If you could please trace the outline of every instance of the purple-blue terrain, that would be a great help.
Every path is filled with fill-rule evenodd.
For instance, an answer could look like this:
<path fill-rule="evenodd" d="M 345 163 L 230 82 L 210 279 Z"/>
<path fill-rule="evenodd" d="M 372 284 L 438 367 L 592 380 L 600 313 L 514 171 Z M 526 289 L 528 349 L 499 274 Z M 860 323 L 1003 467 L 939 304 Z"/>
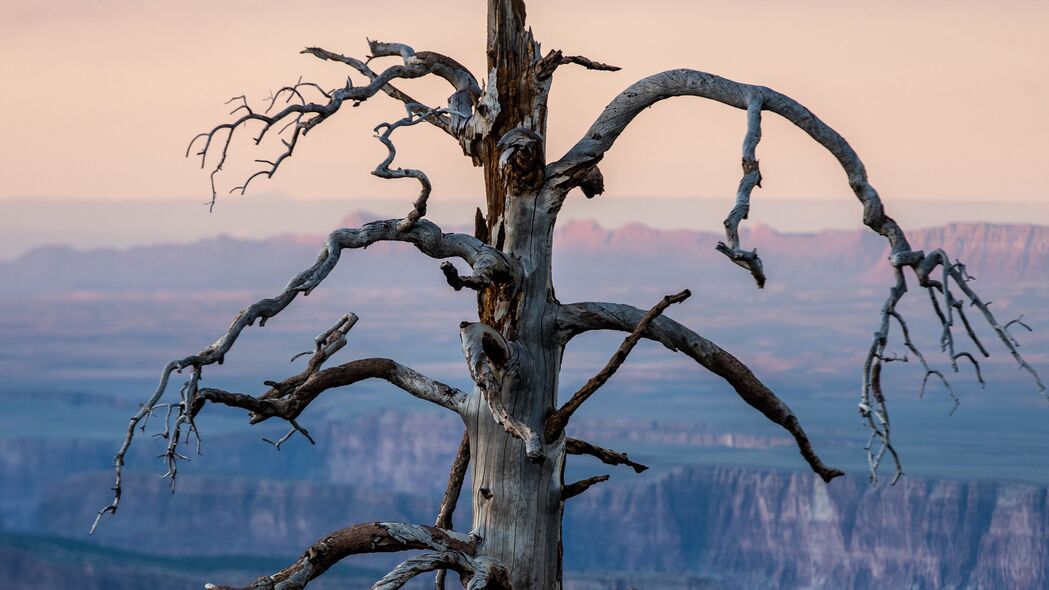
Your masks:
<path fill-rule="evenodd" d="M 648 308 L 664 295 L 689 287 L 695 295 L 669 314 L 740 357 L 793 407 L 823 457 L 850 474 L 826 486 L 808 472 L 788 436 L 748 407 L 713 376 L 664 348 L 644 342 L 584 412 L 575 432 L 653 466 L 641 476 L 622 468 L 602 487 L 570 501 L 565 526 L 566 588 L 1043 588 L 1049 586 L 1049 405 L 984 324 L 976 327 L 993 356 L 982 362 L 985 390 L 967 365 L 956 375 L 939 350 L 939 327 L 926 295 L 914 288 L 901 308 L 928 360 L 947 374 L 962 402 L 956 412 L 942 386 L 933 383 L 919 400 L 923 372 L 914 362 L 889 364 L 884 379 L 906 475 L 896 487 L 866 481 L 865 433 L 856 410 L 862 364 L 891 282 L 884 240 L 870 232 L 846 230 L 787 235 L 759 225 L 743 232 L 743 246 L 760 251 L 769 281 L 757 290 L 750 276 L 714 250 L 718 234 L 630 225 L 610 230 L 588 221 L 563 223 L 555 238 L 555 286 L 559 301 L 620 301 Z M 108 501 L 111 459 L 130 415 L 148 394 L 166 361 L 195 352 L 218 337 L 241 306 L 279 292 L 290 277 L 312 263 L 323 237 L 292 235 L 258 240 L 223 238 L 113 250 L 45 247 L 0 264 L 0 397 L 0 578 L 5 588 L 200 588 L 205 581 L 245 582 L 280 565 L 321 535 L 352 522 L 372 520 L 432 520 L 460 431 L 452 419 L 384 385 L 367 383 L 328 393 L 301 417 L 319 444 L 293 439 L 278 452 L 259 439 L 282 434 L 279 425 L 251 428 L 243 416 L 223 408 L 206 408 L 200 420 L 205 452 L 182 467 L 176 495 L 159 479 L 158 442 L 142 436 L 130 457 L 124 508 L 93 537 L 85 536 L 95 511 Z M 328 281 L 262 328 L 249 328 L 222 366 L 209 367 L 204 378 L 212 386 L 261 394 L 263 380 L 280 379 L 300 370 L 287 359 L 312 346 L 314 336 L 347 311 L 361 316 L 335 361 L 385 355 L 458 387 L 468 383 L 456 326 L 473 315 L 474 295 L 449 289 L 436 262 L 403 245 L 380 245 L 346 254 Z M 1049 226 L 955 224 L 910 232 L 916 248 L 942 247 L 969 266 L 976 288 L 1003 320 L 1021 315 L 1035 332 L 1016 331 L 1027 359 L 1045 376 L 1049 368 Z M 570 394 L 605 362 L 621 336 L 601 333 L 578 338 L 566 354 L 561 390 Z M 389 560 L 373 556 L 341 566 L 320 587 L 367 587 Z M 608 470 L 575 457 L 568 469 L 584 477 Z M 343 221 L 351 227 L 372 218 L 361 212 Z M 463 502 L 455 522 L 468 523 L 469 504 Z M 895 333 L 889 350 L 906 351 Z"/>

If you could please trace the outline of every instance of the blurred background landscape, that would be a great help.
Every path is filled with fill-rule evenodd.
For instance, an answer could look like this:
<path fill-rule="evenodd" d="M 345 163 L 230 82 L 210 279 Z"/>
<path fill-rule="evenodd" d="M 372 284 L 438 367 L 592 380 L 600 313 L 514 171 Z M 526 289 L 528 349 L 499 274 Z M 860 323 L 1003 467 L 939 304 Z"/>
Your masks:
<path fill-rule="evenodd" d="M 968 365 L 955 375 L 938 350 L 939 331 L 926 295 L 915 290 L 902 308 L 926 357 L 949 376 L 962 402 L 956 413 L 943 387 L 933 382 L 919 400 L 922 371 L 913 363 L 891 363 L 886 372 L 891 417 L 907 475 L 895 487 L 867 482 L 864 431 L 856 409 L 862 361 L 891 279 L 883 239 L 842 219 L 838 229 L 784 232 L 773 225 L 805 205 L 760 207 L 742 239 L 764 257 L 770 283 L 764 290 L 712 249 L 720 235 L 699 228 L 721 202 L 699 199 L 694 220 L 673 201 L 662 203 L 688 230 L 616 221 L 626 202 L 572 199 L 555 239 L 555 283 L 560 301 L 620 300 L 647 308 L 664 294 L 689 287 L 696 294 L 670 314 L 745 360 L 794 409 L 825 459 L 849 475 L 826 486 L 807 471 L 790 437 L 748 407 L 727 386 L 684 357 L 643 342 L 597 400 L 586 407 L 572 434 L 624 452 L 653 468 L 639 475 L 572 456 L 568 479 L 610 472 L 613 480 L 569 502 L 564 529 L 568 588 L 1042 587 L 1049 579 L 1049 406 L 984 325 L 977 328 L 993 355 L 982 364 L 988 386 L 982 390 Z M 279 233 L 251 224 L 239 237 L 203 234 L 153 244 L 121 234 L 124 202 L 92 202 L 92 216 L 112 225 L 111 245 L 81 246 L 64 230 L 0 262 L 0 397 L 0 570 L 10 588 L 199 588 L 205 582 L 244 583 L 287 562 L 316 538 L 352 522 L 378 520 L 432 521 L 461 430 L 455 419 L 385 384 L 366 382 L 325 394 L 299 420 L 318 439 L 316 448 L 295 437 L 278 451 L 260 439 L 284 434 L 281 424 L 248 425 L 245 415 L 210 405 L 200 416 L 204 454 L 183 465 L 173 496 L 158 458 L 164 442 L 143 435 L 132 449 L 121 512 L 87 536 L 95 512 L 109 501 L 112 459 L 127 419 L 151 391 L 163 364 L 214 341 L 240 307 L 276 292 L 315 257 L 324 233 Z M 455 386 L 468 386 L 456 332 L 459 321 L 473 317 L 473 295 L 448 289 L 436 262 L 403 245 L 380 245 L 346 254 L 327 283 L 260 329 L 248 329 L 224 364 L 205 371 L 207 385 L 260 394 L 263 380 L 284 378 L 300 369 L 287 361 L 341 314 L 352 311 L 361 317 L 338 361 L 386 355 Z M 941 246 L 968 265 L 978 290 L 1004 320 L 1023 314 L 1035 333 L 1016 332 L 1029 361 L 1045 374 L 1049 360 L 1049 226 L 969 221 L 911 230 L 915 247 Z M 604 363 L 622 335 L 593 333 L 573 340 L 566 354 L 561 393 L 567 396 Z M 347 560 L 321 587 L 367 587 L 395 558 L 372 556 Z M 332 229 L 397 214 L 349 211 Z M 47 211 L 55 227 L 76 226 L 77 209 Z M 326 215 L 331 207 L 298 203 L 296 215 Z M 202 209 L 184 204 L 185 219 L 214 223 Z M 967 204 L 939 204 L 935 209 L 965 217 Z M 469 502 L 464 499 L 455 521 L 469 523 Z M 1046 207 L 1028 204 L 1030 218 L 1046 215 Z M 602 223 L 585 217 L 605 205 Z M 895 333 L 891 351 L 905 352 Z"/>

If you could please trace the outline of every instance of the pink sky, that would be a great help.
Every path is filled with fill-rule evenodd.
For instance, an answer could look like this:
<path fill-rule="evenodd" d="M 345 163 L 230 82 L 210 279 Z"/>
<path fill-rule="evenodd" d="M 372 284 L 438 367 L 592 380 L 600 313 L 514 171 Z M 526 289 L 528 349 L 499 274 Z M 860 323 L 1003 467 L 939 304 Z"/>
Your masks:
<path fill-rule="evenodd" d="M 603 73 L 564 68 L 556 75 L 550 118 L 550 157 L 556 157 L 577 139 L 612 96 L 637 78 L 672 67 L 693 67 L 742 81 L 769 85 L 798 99 L 843 133 L 866 161 L 873 182 L 887 200 L 915 198 L 1000 199 L 1046 203 L 1045 160 L 1049 153 L 1049 47 L 1047 2 L 809 2 L 802 6 L 787 2 L 563 1 L 530 1 L 529 22 L 545 48 L 558 48 L 624 67 L 620 73 Z M 340 85 L 348 70 L 297 53 L 308 44 L 363 57 L 366 36 L 450 54 L 479 74 L 483 71 L 484 2 L 270 2 L 28 2 L 17 0 L 0 9 L 0 57 L 3 76 L 0 105 L 8 115 L 0 151 L 0 199 L 32 196 L 203 199 L 208 195 L 207 175 L 181 155 L 190 136 L 226 118 L 225 100 L 240 93 L 259 101 L 272 89 L 303 76 L 329 87 Z M 719 196 L 734 192 L 744 123 L 743 112 L 693 99 L 675 99 L 646 112 L 623 137 L 603 164 L 610 196 Z M 357 109 L 346 109 L 311 134 L 273 180 L 257 183 L 255 191 L 298 197 L 412 197 L 414 184 L 378 180 L 368 173 L 386 152 L 369 131 L 376 123 L 400 116 L 398 104 L 378 97 Z M 847 183 L 831 158 L 798 131 L 770 115 L 759 151 L 765 182 L 755 198 L 812 197 L 850 198 Z M 480 176 L 446 137 L 421 125 L 399 135 L 399 164 L 426 169 L 435 185 L 433 200 L 477 197 Z M 448 94 L 444 85 L 424 81 L 402 85 L 435 105 Z M 240 142 L 230 157 L 242 165 L 269 155 Z M 231 166 L 219 186 L 239 185 L 244 167 Z"/>

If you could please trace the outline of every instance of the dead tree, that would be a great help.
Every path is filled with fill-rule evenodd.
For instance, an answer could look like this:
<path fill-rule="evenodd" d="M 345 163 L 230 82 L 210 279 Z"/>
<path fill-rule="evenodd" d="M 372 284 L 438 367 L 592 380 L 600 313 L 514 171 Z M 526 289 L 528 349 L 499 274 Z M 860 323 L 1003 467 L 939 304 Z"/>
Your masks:
<path fill-rule="evenodd" d="M 269 134 L 279 134 L 283 148 L 235 190 L 242 192 L 259 176 L 272 177 L 309 131 L 344 108 L 382 95 L 404 104 L 405 117 L 374 128 L 390 155 L 372 172 L 383 179 L 414 178 L 422 188 L 407 216 L 331 232 L 313 265 L 293 277 L 281 293 L 243 308 L 219 340 L 195 354 L 168 363 L 153 394 L 132 418 L 116 460 L 115 498 L 98 516 L 116 513 L 121 498 L 124 458 L 136 432 L 153 412 L 166 407 L 167 475 L 174 481 L 184 445 L 200 442 L 194 419 L 210 402 L 246 409 L 253 424 L 276 417 L 290 424 L 288 435 L 309 433 L 295 421 L 309 403 L 328 390 L 368 379 L 383 379 L 410 394 L 459 414 L 466 428 L 435 526 L 375 522 L 350 526 L 321 539 L 285 570 L 258 579 L 248 588 L 300 589 L 347 555 L 422 549 L 373 586 L 389 590 L 424 572 L 436 571 L 442 589 L 446 570 L 456 571 L 466 588 L 556 589 L 561 587 L 561 522 L 565 501 L 608 477 L 563 482 L 566 454 L 589 454 L 608 464 L 644 469 L 625 455 L 565 436 L 573 414 L 611 378 L 640 339 L 647 338 L 689 357 L 730 384 L 743 400 L 794 436 L 805 463 L 826 482 L 843 473 L 823 464 L 792 411 L 739 358 L 664 314 L 666 308 L 689 297 L 688 291 L 668 296 L 647 311 L 623 304 L 591 302 L 564 304 L 555 298 L 551 275 L 551 243 L 558 212 L 574 188 L 590 199 L 604 191 L 599 162 L 638 113 L 661 100 L 679 96 L 701 97 L 746 111 L 748 127 L 742 143 L 742 174 L 734 207 L 725 220 L 726 239 L 715 248 L 751 274 L 760 288 L 767 281 L 760 257 L 741 245 L 737 226 L 747 218 L 751 193 L 762 182 L 757 155 L 763 112 L 774 112 L 803 130 L 838 161 L 862 207 L 864 224 L 889 240 L 894 279 L 865 362 L 859 409 L 872 434 L 868 451 L 872 478 L 887 452 L 895 461 L 895 480 L 901 474 L 880 379 L 891 326 L 897 325 L 905 346 L 926 370 L 925 379 L 947 380 L 918 351 L 896 306 L 908 290 L 907 273 L 925 290 L 942 325 L 941 346 L 955 371 L 963 358 L 980 368 L 975 355 L 959 350 L 954 336 L 960 323 L 980 355 L 988 355 L 966 314 L 966 303 L 985 318 L 1008 351 L 1047 393 L 1035 370 L 1022 358 L 1009 328 L 1019 321 L 1002 324 L 971 288 L 965 266 L 942 251 L 913 251 L 899 225 L 887 215 L 859 157 L 843 137 L 798 102 L 767 87 L 745 84 L 693 69 L 670 70 L 639 80 L 614 98 L 570 151 L 548 163 L 546 145 L 547 101 L 555 73 L 562 65 L 614 71 L 614 66 L 555 50 L 544 54 L 526 26 L 524 0 L 488 0 L 487 73 L 482 83 L 455 59 L 402 44 L 369 41 L 370 58 L 361 60 L 311 46 L 302 53 L 346 66 L 364 82 L 330 89 L 303 80 L 278 90 L 260 112 L 238 96 L 232 120 L 196 137 L 188 150 L 212 165 L 212 199 L 234 135 L 251 132 L 257 145 Z M 356 317 L 350 313 L 318 337 L 305 370 L 253 395 L 200 387 L 203 368 L 221 362 L 245 328 L 273 317 L 322 283 L 344 252 L 384 241 L 405 241 L 437 260 L 451 288 L 476 292 L 477 317 L 460 325 L 462 349 L 474 388 L 462 392 L 389 359 L 370 358 L 322 368 L 343 345 Z M 484 174 L 485 210 L 477 210 L 475 234 L 447 233 L 425 218 L 431 185 L 422 170 L 393 167 L 395 131 L 419 124 L 433 125 L 448 135 Z M 558 376 L 564 349 L 576 335 L 593 330 L 614 330 L 629 334 L 604 368 L 558 406 Z M 452 86 L 446 106 L 423 105 L 395 86 L 395 82 L 436 75 Z M 473 518 L 468 534 L 452 531 L 452 516 L 469 465 L 474 466 L 469 487 Z M 178 373 L 187 376 L 177 400 L 164 402 L 169 379 Z"/>

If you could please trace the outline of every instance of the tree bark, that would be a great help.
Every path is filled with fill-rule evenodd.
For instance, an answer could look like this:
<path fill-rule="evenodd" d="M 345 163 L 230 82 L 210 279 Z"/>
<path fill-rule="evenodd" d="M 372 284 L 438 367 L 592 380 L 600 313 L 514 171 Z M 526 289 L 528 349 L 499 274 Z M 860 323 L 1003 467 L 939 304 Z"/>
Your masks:
<path fill-rule="evenodd" d="M 525 26 L 525 6 L 521 0 L 489 0 L 487 96 L 481 98 L 491 124 L 478 156 L 484 169 L 489 243 L 518 263 L 520 275 L 513 287 L 493 286 L 480 293 L 478 314 L 481 321 L 498 331 L 511 351 L 497 394 L 511 417 L 537 433 L 543 433 L 545 418 L 554 409 L 562 351 L 556 339 L 551 260 L 554 215 L 541 209 L 552 199 L 542 191 L 545 162 L 546 99 L 550 81 L 537 79 L 534 68 L 540 49 Z M 556 589 L 561 587 L 561 535 L 564 438 L 544 446 L 541 460 L 526 460 L 525 442 L 512 435 L 494 419 L 478 388 L 467 403 L 466 420 L 471 444 L 473 529 L 483 538 L 481 552 L 506 565 L 514 588 Z"/>

